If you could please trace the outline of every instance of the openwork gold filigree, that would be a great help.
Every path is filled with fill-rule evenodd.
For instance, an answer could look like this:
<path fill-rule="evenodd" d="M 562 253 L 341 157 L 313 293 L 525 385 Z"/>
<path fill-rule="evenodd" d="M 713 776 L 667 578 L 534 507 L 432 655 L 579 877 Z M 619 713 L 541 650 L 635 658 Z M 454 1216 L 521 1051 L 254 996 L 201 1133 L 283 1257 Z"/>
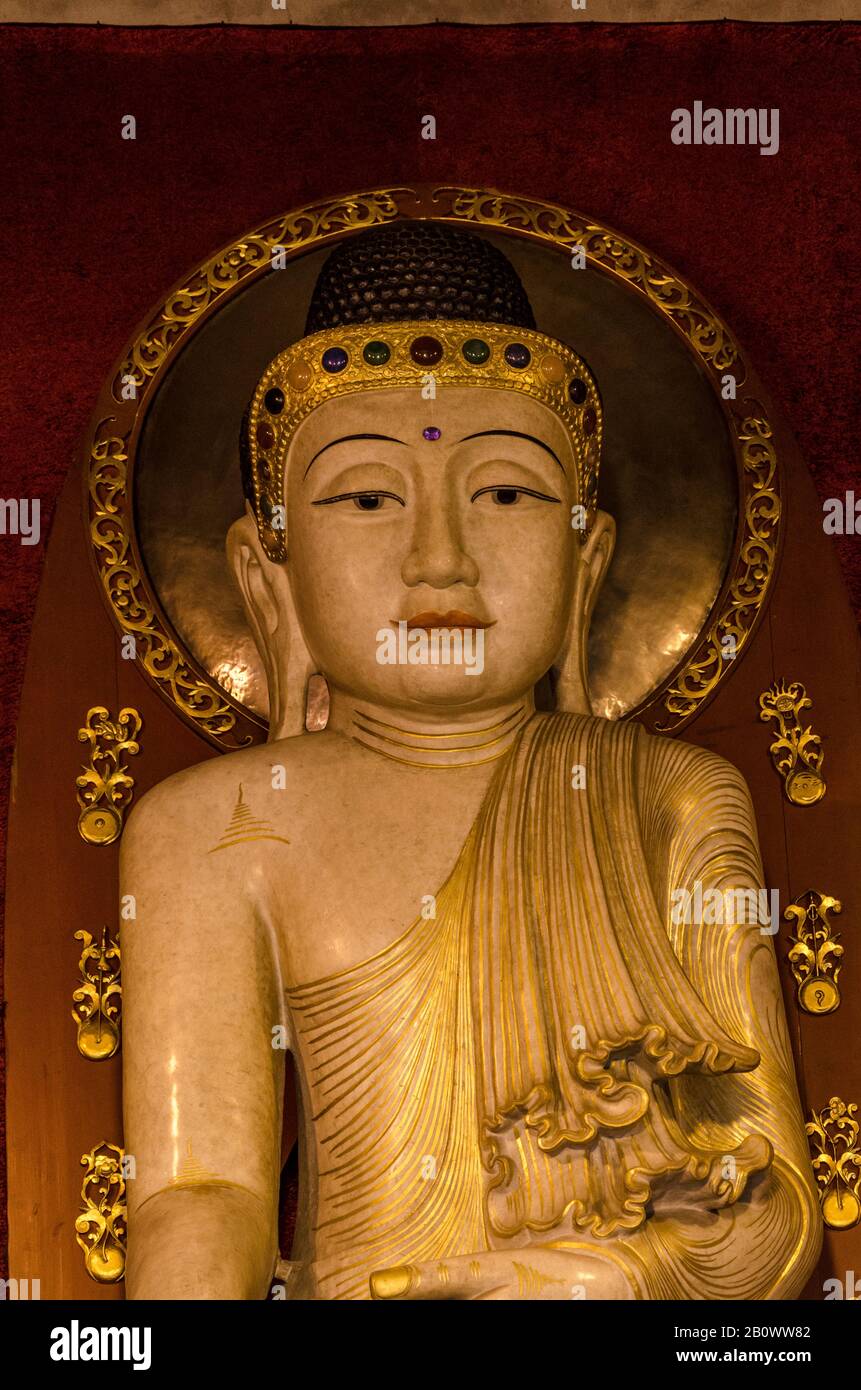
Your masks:
<path fill-rule="evenodd" d="M 121 403 L 124 389 L 133 382 L 138 389 L 159 371 L 189 328 L 219 300 L 236 290 L 245 279 L 271 269 L 273 254 L 282 249 L 289 255 L 329 239 L 339 239 L 398 217 L 400 199 L 417 197 L 411 189 L 389 189 L 355 194 L 343 199 L 321 201 L 274 219 L 217 253 L 171 293 L 152 317 L 148 326 L 131 346 L 113 381 L 114 400 Z"/>
<path fill-rule="evenodd" d="M 126 1258 L 127 1212 L 125 1197 L 124 1154 L 119 1146 L 104 1141 L 79 1160 L 86 1170 L 81 1190 L 82 1209 L 75 1222 L 76 1239 L 84 1253 L 87 1272 L 96 1282 L 108 1284 L 117 1282 L 123 1278 Z"/>
<path fill-rule="evenodd" d="M 148 677 L 194 727 L 221 749 L 242 747 L 265 736 L 264 723 L 224 692 L 191 658 L 163 615 L 144 575 L 134 541 L 132 470 L 137 437 L 152 394 L 185 339 L 230 296 L 270 270 L 274 252 L 287 260 L 370 227 L 403 218 L 430 218 L 490 228 L 540 242 L 566 255 L 582 246 L 588 265 L 625 282 L 673 324 L 699 359 L 717 393 L 731 431 L 738 463 L 741 525 L 732 568 L 701 636 L 658 692 L 633 713 L 645 717 L 657 731 L 675 732 L 691 720 L 714 691 L 750 638 L 774 577 L 781 512 L 779 469 L 767 413 L 753 391 L 741 391 L 750 374 L 738 345 L 717 314 L 684 280 L 644 248 L 608 228 L 558 205 L 481 189 L 441 185 L 383 188 L 314 203 L 266 223 L 211 257 L 171 293 L 127 349 L 102 396 L 89 451 L 89 518 L 97 569 L 110 610 L 121 631 L 136 638 L 136 657 Z M 737 401 L 722 400 L 721 376 L 728 371 L 736 380 Z"/>
<path fill-rule="evenodd" d="M 799 897 L 784 912 L 785 921 L 795 921 L 795 933 L 790 939 L 792 943 L 788 958 L 797 986 L 797 1000 L 800 1007 L 810 1014 L 824 1014 L 833 1012 L 840 1005 L 840 995 L 837 982 L 844 950 L 827 916 L 831 912 L 842 912 L 842 905 L 839 900 L 810 890 Z"/>
<path fill-rule="evenodd" d="M 813 702 L 807 695 L 805 687 L 799 682 L 787 683 L 781 679 L 760 696 L 760 718 L 764 721 L 775 720 L 778 726 L 778 733 L 770 747 L 773 765 L 784 781 L 784 790 L 788 800 L 797 805 L 804 806 L 815 804 L 826 794 L 826 784 L 821 772 L 824 755 L 820 737 L 814 733 L 811 726 L 803 727 L 799 717 L 802 710 L 811 707 Z"/>
<path fill-rule="evenodd" d="M 122 992 L 120 980 L 121 968 L 121 951 L 119 943 L 103 927 L 100 941 L 96 944 L 92 935 L 83 929 L 73 934 L 83 947 L 79 963 L 81 982 L 72 995 L 73 1003 L 72 1016 L 77 1024 L 77 1047 L 81 1055 L 91 1060 L 104 1060 L 116 1054 L 120 1044 Z"/>
<path fill-rule="evenodd" d="M 172 700 L 179 710 L 209 736 L 226 748 L 245 746 L 252 740 L 237 733 L 237 715 L 234 707 L 213 680 L 195 670 L 177 640 L 163 622 L 132 545 L 128 467 L 128 432 L 121 437 L 114 431 L 115 421 L 109 417 L 98 423 L 92 445 L 89 475 L 90 535 L 104 594 L 127 639 L 133 641 L 135 658 L 152 681 Z"/>
<path fill-rule="evenodd" d="M 124 812 L 132 800 L 134 781 L 127 771 L 122 755 L 135 755 L 140 751 L 137 739 L 142 722 L 137 710 L 129 708 L 122 709 L 117 720 L 111 720 L 106 707 L 93 707 L 88 712 L 85 725 L 78 730 L 79 740 L 90 744 L 89 764 L 76 779 L 78 801 L 81 808 L 78 821 L 79 832 L 84 840 L 93 845 L 107 845 L 116 840 L 122 832 Z"/>
<path fill-rule="evenodd" d="M 826 1106 L 806 1124 L 812 1155 L 812 1163 L 818 1185 L 823 1218 L 827 1226 L 839 1230 L 850 1228 L 861 1220 L 861 1151 L 859 1147 L 859 1127 L 856 1104 L 847 1104 L 838 1097 L 832 1097 Z"/>
<path fill-rule="evenodd" d="M 722 372 L 732 369 L 738 383 L 744 379 L 735 368 L 742 365 L 739 351 L 725 326 L 694 291 L 646 249 L 599 224 L 561 206 L 485 190 L 439 187 L 433 194 L 445 218 L 518 232 L 571 251 L 576 247 L 583 247 L 588 264 L 599 266 L 643 292 L 655 306 L 672 319 L 707 364 Z"/>
<path fill-rule="evenodd" d="M 671 731 L 687 721 L 713 692 L 733 661 L 738 658 L 752 634 L 774 574 L 781 512 L 777 483 L 777 460 L 763 406 L 753 401 L 745 403 L 753 412 L 742 419 L 733 416 L 743 469 L 744 536 L 735 559 L 734 569 L 705 634 L 671 682 L 663 698 L 664 713 L 655 726 L 657 731 Z"/>

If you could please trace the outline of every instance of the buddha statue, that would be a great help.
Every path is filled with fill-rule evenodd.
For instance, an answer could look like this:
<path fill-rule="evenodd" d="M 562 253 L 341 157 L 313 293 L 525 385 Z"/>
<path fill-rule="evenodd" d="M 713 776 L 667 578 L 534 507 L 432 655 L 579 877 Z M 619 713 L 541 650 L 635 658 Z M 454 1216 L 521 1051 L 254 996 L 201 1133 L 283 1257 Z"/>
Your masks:
<path fill-rule="evenodd" d="M 505 255 L 481 237 L 435 223 L 401 223 L 360 233 L 332 251 L 317 280 L 304 336 L 265 369 L 242 425 L 246 514 L 231 527 L 227 551 L 268 677 L 270 740 L 205 762 L 166 780 L 139 802 L 123 834 L 122 887 L 137 909 L 124 934 L 124 1088 L 126 1148 L 136 1162 L 130 1189 L 127 1289 L 130 1298 L 264 1299 L 275 1280 L 287 1299 L 772 1299 L 798 1296 L 817 1259 L 821 1231 L 770 931 L 755 915 L 676 912 L 679 895 L 745 898 L 764 884 L 751 801 L 741 774 L 709 750 L 591 714 L 586 656 L 590 617 L 613 551 L 614 521 L 596 506 L 603 410 L 594 376 L 574 350 L 538 331 L 522 285 Z M 290 1259 L 281 1259 L 277 1236 L 285 1051 L 295 1062 L 299 1118 L 299 1217 Z M 326 691 L 326 727 L 309 730 L 308 686 Z"/>

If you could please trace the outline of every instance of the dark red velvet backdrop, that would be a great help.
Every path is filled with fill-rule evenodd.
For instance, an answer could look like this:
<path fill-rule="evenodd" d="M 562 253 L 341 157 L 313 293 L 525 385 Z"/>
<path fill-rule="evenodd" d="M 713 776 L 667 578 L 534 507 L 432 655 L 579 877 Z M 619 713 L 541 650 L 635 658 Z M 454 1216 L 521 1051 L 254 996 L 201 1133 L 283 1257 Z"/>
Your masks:
<path fill-rule="evenodd" d="M 691 24 L 326 30 L 221 28 L 133 29 L 10 27 L 0 30 L 0 100 L 3 112 L 3 330 L 0 336 L 0 497 L 41 497 L 46 527 L 65 472 L 72 466 L 99 386 L 136 323 L 178 277 L 243 230 L 303 201 L 391 182 L 437 180 L 496 187 L 573 205 L 643 241 L 700 286 L 747 346 L 767 387 L 797 435 L 824 499 L 856 486 L 860 409 L 857 380 L 861 344 L 858 211 L 861 90 L 861 25 L 793 25 Z M 0 536 L 2 563 L 2 777 L 0 815 L 4 821 L 18 697 L 43 551 Z M 676 147 L 670 141 L 670 112 L 698 100 L 717 107 L 779 107 L 781 144 L 774 158 L 747 147 Z M 860 540 L 836 542 L 857 610 L 861 608 Z M 438 119 L 435 142 L 420 139 L 420 118 L 429 112 Z M 124 114 L 137 116 L 137 141 L 119 138 Z M 0 1240 L 5 1235 L 5 1197 L 0 1204 Z"/>

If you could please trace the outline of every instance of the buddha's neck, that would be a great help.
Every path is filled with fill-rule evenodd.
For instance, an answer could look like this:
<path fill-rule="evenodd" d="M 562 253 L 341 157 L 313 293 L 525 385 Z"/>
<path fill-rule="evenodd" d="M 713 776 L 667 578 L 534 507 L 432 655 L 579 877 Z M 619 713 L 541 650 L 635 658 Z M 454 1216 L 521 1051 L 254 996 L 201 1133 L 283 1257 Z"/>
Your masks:
<path fill-rule="evenodd" d="M 535 712 L 532 693 L 478 713 L 441 712 L 439 716 L 426 713 L 420 714 L 359 699 L 330 687 L 330 708 L 327 729 L 341 733 L 389 760 L 417 767 L 447 769 L 465 768 L 496 761 L 508 751 L 522 725 Z"/>

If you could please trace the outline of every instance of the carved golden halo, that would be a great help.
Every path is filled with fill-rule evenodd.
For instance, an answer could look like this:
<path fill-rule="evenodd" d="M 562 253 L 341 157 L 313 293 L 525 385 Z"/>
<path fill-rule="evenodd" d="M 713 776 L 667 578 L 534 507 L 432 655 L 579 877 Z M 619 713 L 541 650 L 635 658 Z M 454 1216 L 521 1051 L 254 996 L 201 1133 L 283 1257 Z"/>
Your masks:
<path fill-rule="evenodd" d="M 688 651 L 658 689 L 625 717 L 638 717 L 655 731 L 676 733 L 694 717 L 736 663 L 724 657 L 731 638 L 736 658 L 744 651 L 759 620 L 776 571 L 781 519 L 780 473 L 768 414 L 758 398 L 743 395 L 750 371 L 729 330 L 705 301 L 654 255 L 619 234 L 559 205 L 485 190 L 419 185 L 370 191 L 316 203 L 269 222 L 220 251 L 177 286 L 135 335 L 102 393 L 88 441 L 84 500 L 96 573 L 110 611 L 121 632 L 135 637 L 137 661 L 149 679 L 192 726 L 222 750 L 245 746 L 265 737 L 265 721 L 228 695 L 192 658 L 170 623 L 148 579 L 136 540 L 133 511 L 133 464 L 145 416 L 165 370 L 190 338 L 227 298 L 270 271 L 273 250 L 281 247 L 287 260 L 324 247 L 367 228 L 403 218 L 429 218 L 502 231 L 549 246 L 569 256 L 573 247 L 583 246 L 588 266 L 625 282 L 662 315 L 696 355 L 716 395 L 728 425 L 737 462 L 739 493 L 738 525 L 732 563 L 707 620 Z M 736 378 L 737 399 L 721 398 L 721 377 L 728 371 Z"/>

